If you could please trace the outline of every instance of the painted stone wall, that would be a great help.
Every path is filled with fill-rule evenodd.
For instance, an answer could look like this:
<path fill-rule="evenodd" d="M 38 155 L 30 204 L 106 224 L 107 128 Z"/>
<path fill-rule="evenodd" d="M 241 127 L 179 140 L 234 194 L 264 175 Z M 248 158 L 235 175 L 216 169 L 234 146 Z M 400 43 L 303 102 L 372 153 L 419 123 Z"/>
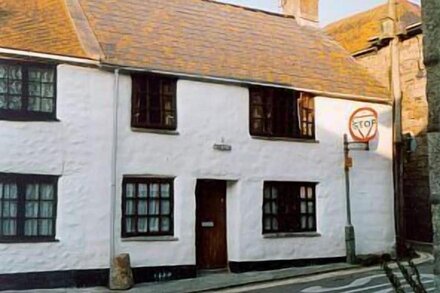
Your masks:
<path fill-rule="evenodd" d="M 422 48 L 422 35 L 418 35 L 411 38 L 404 40 L 400 43 L 400 68 L 402 87 L 402 123 L 403 133 L 412 134 L 416 139 L 418 147 L 414 153 L 407 152 L 404 163 L 404 189 L 407 238 L 411 240 L 423 242 L 432 242 L 432 233 L 431 216 L 429 198 L 429 185 L 427 139 L 426 133 L 428 116 L 428 108 L 426 94 L 426 79 L 423 62 Z M 362 64 L 385 85 L 389 86 L 389 48 L 385 47 L 377 52 L 358 57 L 357 60 Z"/>
<path fill-rule="evenodd" d="M 249 99 L 247 87 L 182 80 L 178 81 L 177 90 L 178 132 L 171 135 L 133 131 L 130 127 L 131 81 L 129 76 L 122 75 L 120 82 L 119 125 L 117 181 L 116 253 L 130 253 L 133 267 L 147 267 L 195 264 L 195 188 L 197 179 L 220 179 L 228 181 L 227 197 L 228 259 L 232 261 L 247 261 L 339 257 L 344 256 L 345 196 L 342 135 L 347 132 L 347 120 L 354 109 L 364 106 L 374 107 L 379 113 L 379 136 L 372 144 L 370 152 L 355 152 L 352 173 L 352 201 L 353 221 L 358 238 L 357 249 L 360 254 L 389 252 L 394 248 L 394 233 L 392 169 L 392 108 L 387 105 L 379 105 L 318 97 L 316 101 L 317 143 L 252 139 L 248 132 Z M 0 146 L 0 169 L 6 172 L 25 172 L 61 175 L 58 197 L 57 242 L 42 244 L 0 244 L 0 274 L 18 272 L 106 268 L 109 260 L 111 113 L 113 82 L 112 74 L 92 69 L 61 65 L 58 69 L 58 115 L 60 122 L 46 123 L 0 122 L 0 137 L 7 138 Z M 120 238 L 121 188 L 123 175 L 148 175 L 175 176 L 174 209 L 174 238 L 150 241 L 146 239 L 124 240 Z M 262 236 L 262 218 L 263 184 L 265 180 L 308 181 L 319 182 L 317 189 L 317 222 L 319 237 L 301 237 L 269 239 Z M 213 149 L 214 143 L 226 143 L 232 146 L 232 152 L 221 152 Z"/>

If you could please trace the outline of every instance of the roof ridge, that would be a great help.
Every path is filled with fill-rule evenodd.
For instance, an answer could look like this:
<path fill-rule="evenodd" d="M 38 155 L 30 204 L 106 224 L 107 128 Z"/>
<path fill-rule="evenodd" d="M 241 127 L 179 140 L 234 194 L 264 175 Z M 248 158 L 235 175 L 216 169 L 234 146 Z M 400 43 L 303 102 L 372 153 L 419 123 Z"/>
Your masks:
<path fill-rule="evenodd" d="M 70 18 L 78 39 L 81 46 L 85 52 L 90 58 L 98 61 L 103 59 L 104 55 L 103 51 L 100 44 L 97 39 L 95 34 L 91 28 L 88 20 L 78 0 L 63 0 L 64 5 Z"/>
<path fill-rule="evenodd" d="M 220 0 L 201 0 L 201 1 L 219 5 L 230 6 L 236 8 L 238 8 L 249 11 L 262 13 L 267 14 L 271 16 L 274 16 L 284 18 L 290 18 L 295 19 L 295 16 L 291 15 L 287 15 L 279 12 L 275 12 L 257 8 L 242 5 L 226 2 L 220 2 Z"/>

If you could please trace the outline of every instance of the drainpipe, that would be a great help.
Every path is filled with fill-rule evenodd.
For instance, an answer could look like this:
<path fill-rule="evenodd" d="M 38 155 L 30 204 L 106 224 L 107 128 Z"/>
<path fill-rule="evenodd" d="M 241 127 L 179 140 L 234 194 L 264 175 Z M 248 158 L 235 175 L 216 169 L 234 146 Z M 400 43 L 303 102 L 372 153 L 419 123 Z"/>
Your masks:
<path fill-rule="evenodd" d="M 111 161 L 111 196 L 110 201 L 111 205 L 110 210 L 110 248 L 109 263 L 110 271 L 112 268 L 112 264 L 116 254 L 115 250 L 116 234 L 115 219 L 116 215 L 116 193 L 117 171 L 117 157 L 118 135 L 118 113 L 119 91 L 119 69 L 115 69 L 114 72 L 113 104 L 113 115 L 112 138 Z"/>
<path fill-rule="evenodd" d="M 392 39 L 390 45 L 390 58 L 391 62 L 390 71 L 390 87 L 394 104 L 393 111 L 394 145 L 393 149 L 394 155 L 394 168 L 395 206 L 397 215 L 396 236 L 396 248 L 398 255 L 403 255 L 406 251 L 406 247 L 405 243 L 406 237 L 406 233 L 404 207 L 403 184 L 403 162 L 402 137 L 402 96 L 400 74 L 400 59 L 398 30 L 399 22 L 397 12 L 397 0 L 388 0 L 388 14 L 393 23 L 392 28 Z"/>

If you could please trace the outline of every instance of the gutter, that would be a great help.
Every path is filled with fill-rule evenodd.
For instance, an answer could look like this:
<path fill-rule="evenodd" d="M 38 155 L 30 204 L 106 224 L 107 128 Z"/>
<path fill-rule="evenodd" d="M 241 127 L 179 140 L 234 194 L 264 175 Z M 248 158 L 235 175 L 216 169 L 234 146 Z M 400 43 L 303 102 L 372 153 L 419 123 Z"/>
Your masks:
<path fill-rule="evenodd" d="M 95 60 L 89 59 L 84 58 L 72 57 L 61 55 L 42 53 L 35 52 L 31 51 L 19 50 L 0 47 L 0 55 L 2 54 L 21 57 L 30 57 L 49 60 L 58 61 L 77 64 L 86 65 L 91 66 L 89 65 L 99 66 L 100 62 Z"/>

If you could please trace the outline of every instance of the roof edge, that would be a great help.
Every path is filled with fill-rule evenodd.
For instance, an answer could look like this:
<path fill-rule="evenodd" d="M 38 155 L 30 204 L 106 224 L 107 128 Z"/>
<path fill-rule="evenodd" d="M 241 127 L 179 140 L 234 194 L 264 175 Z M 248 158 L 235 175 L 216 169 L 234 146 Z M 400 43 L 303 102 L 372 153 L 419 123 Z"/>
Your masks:
<path fill-rule="evenodd" d="M 196 74 L 187 73 L 148 68 L 133 67 L 110 63 L 101 62 L 102 68 L 115 69 L 137 72 L 146 72 L 176 76 L 191 79 L 206 80 L 211 81 L 236 84 L 241 84 L 256 85 L 290 89 L 298 91 L 302 91 L 325 97 L 349 100 L 391 105 L 393 104 L 392 100 L 388 97 L 374 97 L 340 93 L 327 91 L 323 91 L 292 86 L 293 85 L 284 84 L 270 83 L 262 81 L 254 80 L 237 79 L 217 76 L 200 75 Z"/>
<path fill-rule="evenodd" d="M 104 58 L 104 54 L 98 41 L 93 31 L 90 26 L 89 22 L 78 0 L 63 0 L 66 9 L 67 9 L 69 16 L 78 38 L 80 44 L 83 49 L 88 56 L 90 58 L 94 60 L 101 60 Z"/>

